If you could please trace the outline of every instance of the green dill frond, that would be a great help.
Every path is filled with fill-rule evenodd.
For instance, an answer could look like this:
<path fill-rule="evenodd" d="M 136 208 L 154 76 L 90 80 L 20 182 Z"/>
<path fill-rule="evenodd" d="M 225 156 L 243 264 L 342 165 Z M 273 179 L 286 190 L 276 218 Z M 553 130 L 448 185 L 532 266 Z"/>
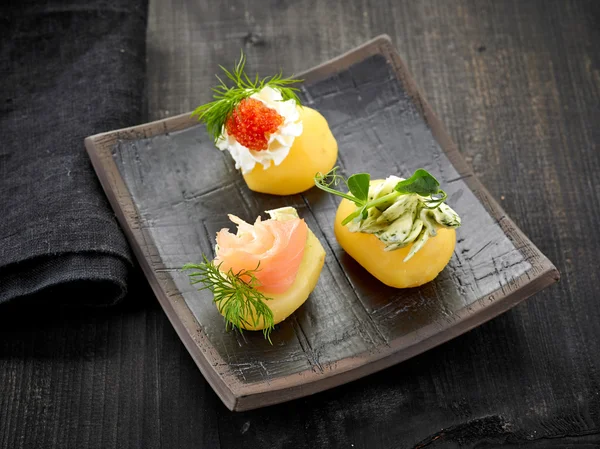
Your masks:
<path fill-rule="evenodd" d="M 213 90 L 213 101 L 200 106 L 193 111 L 192 116 L 205 123 L 209 134 L 216 142 L 221 136 L 224 125 L 235 108 L 241 101 L 266 87 L 274 88 L 280 92 L 284 101 L 293 100 L 300 106 L 301 102 L 297 94 L 299 89 L 291 86 L 302 81 L 298 79 L 284 78 L 281 72 L 271 77 L 259 78 L 258 73 L 252 80 L 244 71 L 246 59 L 242 51 L 239 61 L 235 65 L 232 71 L 220 66 L 227 79 L 234 83 L 231 88 L 217 75 L 219 83 Z"/>
<path fill-rule="evenodd" d="M 263 335 L 270 342 L 270 334 L 274 327 L 274 320 L 272 310 L 264 303 L 270 299 L 256 289 L 260 284 L 255 274 L 259 267 L 253 270 L 241 270 L 237 273 L 230 270 L 226 272 L 220 271 L 220 265 L 216 266 L 203 255 L 203 262 L 199 264 L 185 264 L 181 270 L 197 270 L 189 274 L 192 284 L 202 284 L 199 290 L 210 290 L 213 294 L 215 303 L 224 316 L 226 323 L 226 329 L 235 328 L 241 332 L 245 325 L 257 326 L 264 322 Z M 249 317 L 249 322 L 245 317 Z"/>

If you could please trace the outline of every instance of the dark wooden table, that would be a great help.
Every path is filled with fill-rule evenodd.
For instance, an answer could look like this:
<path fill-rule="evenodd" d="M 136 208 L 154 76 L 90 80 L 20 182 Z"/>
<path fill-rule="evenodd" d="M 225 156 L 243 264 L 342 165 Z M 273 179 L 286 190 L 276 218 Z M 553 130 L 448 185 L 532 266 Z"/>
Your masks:
<path fill-rule="evenodd" d="M 562 272 L 561 282 L 500 317 L 444 345 L 387 370 L 333 390 L 293 402 L 245 413 L 229 413 L 205 382 L 143 280 L 133 278 L 130 297 L 120 306 L 106 310 L 51 310 L 32 316 L 26 309 L 0 311 L 0 447 L 5 448 L 258 448 L 328 448 L 515 447 L 598 447 L 600 443 L 600 272 L 596 258 L 600 250 L 600 192 L 597 177 L 600 167 L 600 1 L 467 1 L 324 1 L 218 2 L 187 0 L 153 0 L 148 35 L 149 112 L 153 119 L 188 111 L 207 99 L 217 65 L 235 60 L 242 46 L 248 57 L 250 70 L 268 74 L 283 67 L 288 71 L 304 70 L 382 33 L 388 33 L 469 163 L 519 226 Z"/>

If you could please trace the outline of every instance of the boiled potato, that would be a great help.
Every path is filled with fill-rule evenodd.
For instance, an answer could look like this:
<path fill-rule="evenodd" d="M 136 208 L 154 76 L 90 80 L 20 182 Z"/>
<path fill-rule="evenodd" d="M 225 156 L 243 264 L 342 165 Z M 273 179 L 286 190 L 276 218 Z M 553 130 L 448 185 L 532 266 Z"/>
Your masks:
<path fill-rule="evenodd" d="M 273 313 L 274 323 L 276 324 L 284 320 L 288 317 L 305 302 L 310 294 L 316 286 L 325 260 L 325 252 L 320 242 L 309 228 L 303 257 L 293 284 L 286 292 L 278 294 L 265 294 L 271 299 L 265 302 Z M 264 329 L 264 323 L 260 318 L 258 326 L 248 325 L 244 326 L 244 329 L 251 330 L 260 330 Z M 252 323 L 251 317 L 243 317 L 250 323 Z"/>
<path fill-rule="evenodd" d="M 296 137 L 288 155 L 279 166 L 272 165 L 266 169 L 258 163 L 251 172 L 243 176 L 249 188 L 253 191 L 277 195 L 287 195 L 296 194 L 308 190 L 314 186 L 313 178 L 316 172 L 326 173 L 334 167 L 337 158 L 338 148 L 337 143 L 329 128 L 326 120 L 320 113 L 313 109 L 306 107 L 298 106 L 303 126 L 303 131 L 301 135 Z"/>
<path fill-rule="evenodd" d="M 436 237 L 430 238 L 421 249 L 406 262 L 402 261 L 408 254 L 412 245 L 388 252 L 384 251 L 385 245 L 374 234 L 358 233 L 352 233 L 340 222 L 355 210 L 355 204 L 344 198 L 338 208 L 335 219 L 334 230 L 336 238 L 343 249 L 371 274 L 386 285 L 397 288 L 417 287 L 434 279 L 449 262 L 455 248 L 456 238 L 455 230 L 448 228 L 439 229 Z"/>

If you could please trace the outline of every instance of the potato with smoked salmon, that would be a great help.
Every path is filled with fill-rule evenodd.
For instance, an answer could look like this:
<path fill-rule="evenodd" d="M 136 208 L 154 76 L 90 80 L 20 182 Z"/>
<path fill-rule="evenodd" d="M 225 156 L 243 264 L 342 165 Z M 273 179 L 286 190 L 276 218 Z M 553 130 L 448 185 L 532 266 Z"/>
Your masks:
<path fill-rule="evenodd" d="M 444 203 L 447 194 L 440 189 L 438 181 L 425 170 L 419 168 L 409 180 L 390 175 L 387 179 L 371 180 L 370 175 L 363 173 L 352 175 L 346 180 L 333 171 L 325 175 L 318 173 L 314 183 L 320 188 L 343 198 L 337 210 L 334 223 L 335 236 L 342 248 L 370 273 L 386 285 L 398 288 L 418 287 L 434 279 L 450 261 L 455 247 L 456 235 L 454 228 L 460 227 L 461 221 L 457 213 Z M 345 182 L 350 192 L 345 193 L 333 188 L 340 182 Z"/>
<path fill-rule="evenodd" d="M 259 216 L 254 224 L 250 224 L 233 215 L 229 216 L 230 220 L 238 226 L 235 234 L 226 229 L 219 231 L 216 237 L 215 258 L 210 262 L 206 257 L 202 264 L 188 264 L 183 268 L 196 270 L 190 274 L 193 283 L 202 283 L 203 287 L 212 291 L 217 308 L 225 318 L 227 326 L 249 330 L 263 330 L 267 337 L 274 325 L 284 320 L 305 302 L 317 284 L 325 259 L 325 252 L 319 241 L 293 207 L 285 207 L 267 212 L 271 218 L 263 221 Z"/>
<path fill-rule="evenodd" d="M 302 192 L 312 187 L 314 172 L 328 172 L 335 164 L 338 151 L 337 143 L 324 117 L 314 109 L 302 106 L 296 93 L 298 89 L 292 86 L 301 80 L 283 78 L 279 75 L 260 79 L 250 79 L 244 72 L 245 59 L 243 55 L 232 72 L 224 69 L 226 75 L 235 86 L 229 87 L 223 82 L 215 89 L 214 100 L 197 108 L 193 114 L 201 121 L 206 123 L 208 132 L 215 140 L 215 144 L 221 151 L 228 151 L 234 160 L 236 168 L 240 170 L 249 188 L 257 192 L 279 195 L 289 195 Z"/>

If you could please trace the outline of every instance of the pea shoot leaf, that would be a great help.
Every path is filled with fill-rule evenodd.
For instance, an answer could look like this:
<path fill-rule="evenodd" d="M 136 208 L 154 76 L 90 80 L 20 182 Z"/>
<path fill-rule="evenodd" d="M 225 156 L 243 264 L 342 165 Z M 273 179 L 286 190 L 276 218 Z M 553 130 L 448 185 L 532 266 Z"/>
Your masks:
<path fill-rule="evenodd" d="M 406 194 L 414 193 L 423 196 L 428 196 L 436 194 L 440 191 L 439 187 L 440 185 L 436 178 L 431 175 L 430 173 L 423 169 L 418 169 L 411 177 L 405 180 L 398 182 L 394 189 L 395 191 Z"/>
<path fill-rule="evenodd" d="M 366 173 L 359 173 L 353 175 L 348 178 L 347 183 L 349 191 L 351 192 L 353 196 L 362 201 L 367 201 L 368 197 L 369 188 L 370 180 L 370 174 Z"/>

